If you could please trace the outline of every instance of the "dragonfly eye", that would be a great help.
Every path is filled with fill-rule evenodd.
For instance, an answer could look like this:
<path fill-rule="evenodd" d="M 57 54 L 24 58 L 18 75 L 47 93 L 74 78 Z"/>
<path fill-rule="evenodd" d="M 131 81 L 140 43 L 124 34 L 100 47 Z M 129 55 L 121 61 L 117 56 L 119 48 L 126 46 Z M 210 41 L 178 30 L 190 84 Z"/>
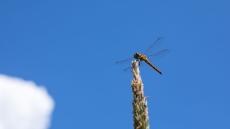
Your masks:
<path fill-rule="evenodd" d="M 134 56 L 135 59 L 138 59 L 139 55 L 139 53 L 135 53 Z"/>

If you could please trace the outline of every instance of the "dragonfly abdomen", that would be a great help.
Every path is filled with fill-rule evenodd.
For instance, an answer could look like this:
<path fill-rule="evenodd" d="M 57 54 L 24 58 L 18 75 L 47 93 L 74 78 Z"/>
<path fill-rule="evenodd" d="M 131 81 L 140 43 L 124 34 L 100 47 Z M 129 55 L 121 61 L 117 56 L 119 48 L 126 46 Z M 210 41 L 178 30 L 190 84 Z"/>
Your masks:
<path fill-rule="evenodd" d="M 155 66 L 151 64 L 148 60 L 144 60 L 145 64 L 146 63 L 156 71 L 160 74 L 162 74 L 162 72 Z"/>

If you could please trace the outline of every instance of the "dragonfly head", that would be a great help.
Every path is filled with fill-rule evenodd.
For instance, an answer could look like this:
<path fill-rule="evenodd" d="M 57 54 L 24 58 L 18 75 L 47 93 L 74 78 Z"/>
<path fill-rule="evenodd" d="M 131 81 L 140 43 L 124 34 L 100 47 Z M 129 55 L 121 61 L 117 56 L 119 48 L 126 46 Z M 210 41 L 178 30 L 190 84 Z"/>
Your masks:
<path fill-rule="evenodd" d="M 140 57 L 140 53 L 135 53 L 133 57 L 136 59 L 139 59 Z"/>

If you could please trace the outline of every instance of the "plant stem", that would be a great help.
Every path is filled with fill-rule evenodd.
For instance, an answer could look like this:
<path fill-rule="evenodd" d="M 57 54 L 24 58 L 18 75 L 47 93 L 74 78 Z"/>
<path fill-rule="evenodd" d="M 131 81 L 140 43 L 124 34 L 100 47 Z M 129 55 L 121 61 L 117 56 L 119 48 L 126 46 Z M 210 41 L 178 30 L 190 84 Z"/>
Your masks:
<path fill-rule="evenodd" d="M 144 95 L 143 85 L 142 80 L 140 75 L 139 66 L 139 62 L 137 61 L 133 61 L 132 64 L 133 79 L 132 82 L 131 87 L 132 85 L 133 99 L 133 113 L 134 129 L 149 129 L 149 123 L 148 110 L 146 97 Z"/>

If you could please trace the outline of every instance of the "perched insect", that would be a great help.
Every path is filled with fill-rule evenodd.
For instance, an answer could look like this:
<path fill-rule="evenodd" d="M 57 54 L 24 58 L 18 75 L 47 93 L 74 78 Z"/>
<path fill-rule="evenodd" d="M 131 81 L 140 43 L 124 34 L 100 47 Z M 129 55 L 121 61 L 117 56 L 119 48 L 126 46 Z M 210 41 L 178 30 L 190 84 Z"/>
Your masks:
<path fill-rule="evenodd" d="M 162 74 L 162 72 L 155 66 L 150 62 L 146 55 L 139 53 L 135 53 L 134 56 L 135 59 L 139 61 L 143 61 L 151 67 L 157 72 L 160 74 Z"/>
<path fill-rule="evenodd" d="M 153 58 L 158 55 L 162 55 L 164 53 L 168 53 L 169 51 L 168 49 L 164 49 L 154 54 L 149 54 L 151 50 L 162 38 L 160 37 L 156 39 L 152 45 L 148 48 L 147 48 L 145 52 L 148 54 L 144 54 L 136 52 L 133 56 L 133 57 L 126 59 L 115 62 L 118 64 L 122 63 L 127 62 L 133 59 L 133 58 L 140 62 L 145 62 L 147 64 L 157 72 L 157 73 L 162 74 L 162 72 L 155 66 L 151 63 L 148 57 L 153 57 Z M 128 69 L 130 69 L 130 67 L 127 68 L 123 70 L 126 71 Z"/>

